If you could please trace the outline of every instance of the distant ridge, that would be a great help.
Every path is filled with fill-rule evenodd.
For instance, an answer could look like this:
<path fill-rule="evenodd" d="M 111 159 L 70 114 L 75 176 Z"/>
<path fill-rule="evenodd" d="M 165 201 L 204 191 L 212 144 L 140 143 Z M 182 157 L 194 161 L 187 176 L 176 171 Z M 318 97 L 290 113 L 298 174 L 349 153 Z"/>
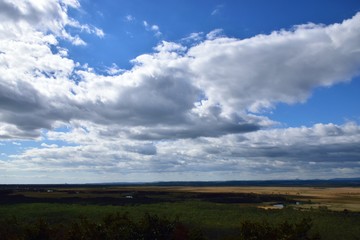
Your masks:
<path fill-rule="evenodd" d="M 166 181 L 162 182 L 142 183 L 127 183 L 124 185 L 131 185 L 156 186 L 285 186 L 292 186 L 325 187 L 340 187 L 345 186 L 360 187 L 360 178 L 337 178 L 335 179 L 330 179 L 324 180 L 320 179 L 302 180 L 297 179 L 293 180 L 262 180 L 240 181 L 236 180 L 232 181 Z M 108 183 L 111 185 L 121 185 L 124 183 Z"/>
<path fill-rule="evenodd" d="M 209 187 L 219 187 L 234 186 L 232 187 L 241 186 L 243 187 L 248 186 L 260 186 L 296 187 L 360 187 L 360 178 L 336 178 L 324 180 L 322 179 L 317 179 L 303 180 L 299 179 L 287 180 L 250 180 L 218 181 L 175 181 L 153 182 L 120 182 L 98 183 L 72 184 L 0 184 L 0 188 L 8 186 L 21 186 L 44 187 L 77 187 L 84 186 L 88 187 L 113 186 L 165 186 L 163 187 L 178 186 Z"/>

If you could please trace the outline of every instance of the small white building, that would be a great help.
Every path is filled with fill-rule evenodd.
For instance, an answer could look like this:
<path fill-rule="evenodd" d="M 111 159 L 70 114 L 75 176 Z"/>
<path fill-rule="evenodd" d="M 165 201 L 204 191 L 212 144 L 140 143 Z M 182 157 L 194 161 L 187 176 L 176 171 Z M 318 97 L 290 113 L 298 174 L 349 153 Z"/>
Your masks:
<path fill-rule="evenodd" d="M 283 209 L 284 208 L 284 204 L 275 204 L 272 206 L 278 209 Z"/>

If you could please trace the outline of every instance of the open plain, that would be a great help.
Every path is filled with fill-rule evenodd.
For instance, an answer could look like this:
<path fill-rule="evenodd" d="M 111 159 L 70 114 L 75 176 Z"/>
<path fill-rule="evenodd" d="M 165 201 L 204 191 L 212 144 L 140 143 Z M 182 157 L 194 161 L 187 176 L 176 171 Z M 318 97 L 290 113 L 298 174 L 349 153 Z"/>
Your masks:
<path fill-rule="evenodd" d="M 263 186 L 261 187 L 186 187 L 170 188 L 166 191 L 192 192 L 205 193 L 252 193 L 266 195 L 278 195 L 290 197 L 299 202 L 304 202 L 303 204 L 295 206 L 300 209 L 304 209 L 314 207 L 325 207 L 332 210 L 339 211 L 347 210 L 356 211 L 360 211 L 360 187 L 271 187 Z"/>
<path fill-rule="evenodd" d="M 289 224 L 295 228 L 305 221 L 310 230 L 310 236 L 320 235 L 320 239 L 356 239 L 360 234 L 360 187 L 313 187 L 295 186 L 289 187 L 279 186 L 152 186 L 148 185 L 126 186 L 102 185 L 89 186 L 85 185 L 76 186 L 68 185 L 54 186 L 56 185 L 8 186 L 4 185 L 0 189 L 0 221 L 16 218 L 18 222 L 31 224 L 39 219 L 43 219 L 52 226 L 65 225 L 77 220 L 85 218 L 89 221 L 101 224 L 101 220 L 114 213 L 125 214 L 135 221 L 142 221 L 144 215 L 158 216 L 162 219 L 177 219 L 190 228 L 202 233 L 204 239 L 241 239 L 236 237 L 244 224 L 248 223 L 274 229 Z"/>

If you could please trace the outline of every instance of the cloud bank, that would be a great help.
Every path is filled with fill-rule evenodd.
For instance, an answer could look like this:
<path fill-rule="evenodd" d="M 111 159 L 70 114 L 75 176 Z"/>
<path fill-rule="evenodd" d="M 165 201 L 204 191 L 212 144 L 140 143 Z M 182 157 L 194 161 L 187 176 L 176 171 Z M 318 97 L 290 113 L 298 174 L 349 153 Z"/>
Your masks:
<path fill-rule="evenodd" d="M 15 139 L 65 141 L 75 145 L 61 147 L 56 144 L 44 144 L 38 148 L 31 148 L 0 162 L 0 171 L 13 171 L 14 175 L 18 169 L 33 171 L 57 171 L 78 170 L 84 178 L 86 174 L 99 174 L 108 172 L 128 174 L 124 179 L 132 180 L 138 173 L 162 173 L 165 177 L 172 172 L 180 173 L 199 172 L 199 178 L 221 177 L 220 172 L 232 172 L 231 178 L 248 178 L 253 174 L 273 177 L 277 171 L 295 173 L 312 176 L 331 174 L 340 175 L 348 170 L 350 175 L 359 173 L 359 152 L 354 144 L 359 144 L 359 126 L 355 123 L 340 125 L 320 123 L 309 128 L 274 129 L 276 123 L 261 113 L 275 109 L 278 103 L 292 104 L 306 101 L 314 89 L 349 81 L 360 73 L 360 14 L 342 22 L 326 26 L 314 24 L 299 25 L 287 30 L 275 31 L 267 35 L 259 35 L 245 39 L 230 38 L 222 35 L 210 34 L 191 45 L 164 41 L 154 48 L 154 52 L 141 55 L 132 60 L 133 68 L 104 75 L 85 65 L 81 65 L 69 57 L 67 49 L 63 48 L 60 42 L 64 40 L 76 45 L 87 45 L 80 35 L 88 33 L 103 38 L 104 32 L 99 28 L 78 22 L 67 15 L 69 8 L 81 8 L 76 0 L 59 1 L 0 1 L 0 139 L 11 141 Z M 144 22 L 144 26 L 155 33 L 160 33 L 158 26 Z M 58 130 L 67 125 L 68 131 Z"/>

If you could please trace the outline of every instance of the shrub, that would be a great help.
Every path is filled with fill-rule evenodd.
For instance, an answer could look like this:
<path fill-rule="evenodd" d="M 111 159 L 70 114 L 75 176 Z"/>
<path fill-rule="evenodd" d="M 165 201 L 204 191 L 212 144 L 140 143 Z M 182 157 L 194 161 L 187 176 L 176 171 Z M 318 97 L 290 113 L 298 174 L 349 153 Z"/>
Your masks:
<path fill-rule="evenodd" d="M 106 216 L 102 221 L 98 223 L 89 221 L 87 218 L 81 218 L 65 225 L 63 224 L 51 225 L 43 219 L 39 219 L 33 223 L 24 223 L 20 224 L 15 218 L 0 222 L 0 239 L 5 240 L 91 240 L 151 240 L 155 239 L 160 240 L 183 240 L 187 239 L 194 240 L 202 240 L 203 236 L 200 232 L 190 231 L 186 226 L 176 219 L 174 220 L 169 220 L 165 218 L 161 218 L 156 215 L 145 214 L 139 221 L 135 221 L 128 217 L 128 214 L 121 214 L 117 213 Z"/>
<path fill-rule="evenodd" d="M 271 239 L 278 240 L 315 240 L 320 239 L 318 233 L 311 236 L 309 232 L 312 226 L 312 222 L 311 219 L 305 218 L 298 223 L 292 224 L 286 221 L 278 225 L 273 225 L 266 221 L 260 223 L 258 222 L 254 222 L 246 221 L 242 223 L 240 230 L 240 239 L 247 240 L 267 240 Z"/>

